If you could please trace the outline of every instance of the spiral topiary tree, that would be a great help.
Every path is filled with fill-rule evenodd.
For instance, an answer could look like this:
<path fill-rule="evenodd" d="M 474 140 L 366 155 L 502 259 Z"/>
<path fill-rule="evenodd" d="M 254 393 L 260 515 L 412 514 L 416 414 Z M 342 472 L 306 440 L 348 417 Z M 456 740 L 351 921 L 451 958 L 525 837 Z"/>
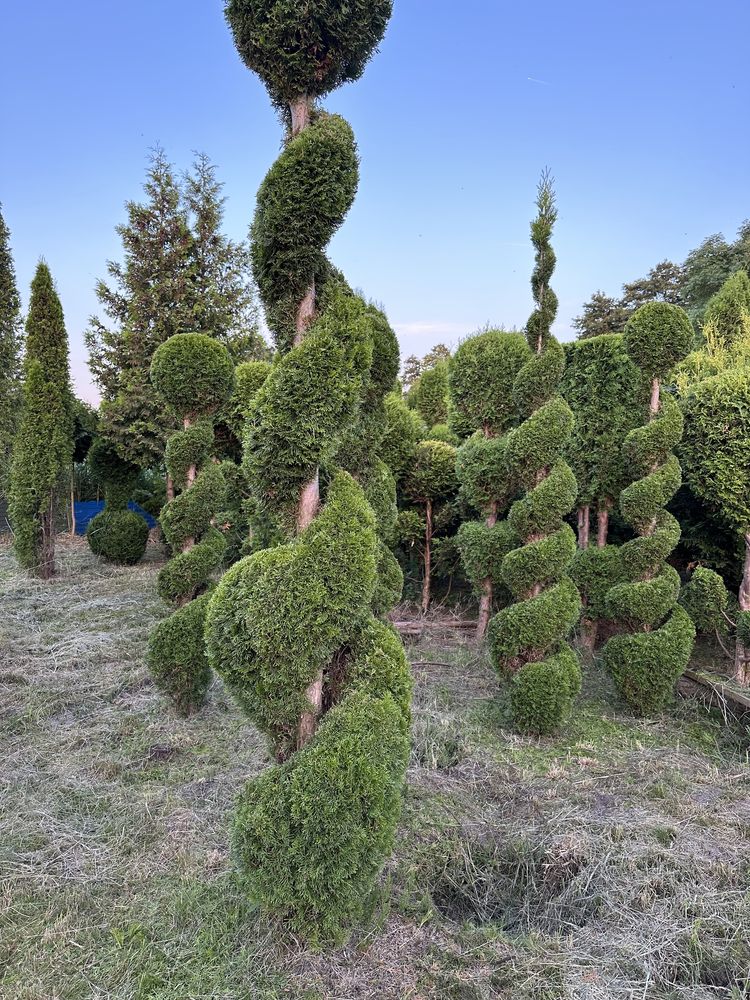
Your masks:
<path fill-rule="evenodd" d="M 664 706 L 689 660 L 695 636 L 694 626 L 685 610 L 677 604 L 680 588 L 679 573 L 665 561 L 680 540 L 680 524 L 665 508 L 681 485 L 681 467 L 673 451 L 683 436 L 683 419 L 679 406 L 671 396 L 661 391 L 662 381 L 690 349 L 694 335 L 688 315 L 678 307 L 664 302 L 650 302 L 641 307 L 629 320 L 623 337 L 628 354 L 651 384 L 647 423 L 631 431 L 622 444 L 627 464 L 636 478 L 620 495 L 620 513 L 638 536 L 619 549 L 624 581 L 611 588 L 606 600 L 609 617 L 625 625 L 627 632 L 613 636 L 603 649 L 604 662 L 612 673 L 623 697 L 639 713 L 657 712 Z"/>
<path fill-rule="evenodd" d="M 209 659 L 247 714 L 270 739 L 279 764 L 245 786 L 234 822 L 234 850 L 250 896 L 310 937 L 338 937 L 359 910 L 390 849 L 399 812 L 408 748 L 410 673 L 396 633 L 377 616 L 390 599 L 378 580 L 383 524 L 394 513 L 392 480 L 377 461 L 361 458 L 379 437 L 384 395 L 394 384 L 393 334 L 383 316 L 354 294 L 324 256 L 327 244 L 352 204 L 358 182 L 358 163 L 352 130 L 342 118 L 324 113 L 315 101 L 345 81 L 358 78 L 383 34 L 391 12 L 391 0 L 358 0 L 345 4 L 315 0 L 302 6 L 294 0 L 229 0 L 226 14 L 245 64 L 259 74 L 289 125 L 283 151 L 260 187 L 253 229 L 253 269 L 279 353 L 248 414 L 244 461 L 259 513 L 274 524 L 283 542 L 247 556 L 225 574 L 210 602 L 205 632 Z"/>
<path fill-rule="evenodd" d="M 450 366 L 450 391 L 454 409 L 464 425 L 474 428 L 475 432 L 459 449 L 457 457 L 457 474 L 464 495 L 471 505 L 483 514 L 484 521 L 465 521 L 458 531 L 458 545 L 468 577 L 479 594 L 477 639 L 485 636 L 493 608 L 493 593 L 502 582 L 501 561 L 519 542 L 507 521 L 499 521 L 513 495 L 505 460 L 506 439 L 503 435 L 516 414 L 513 392 L 513 384 L 521 368 L 528 362 L 530 354 L 526 340 L 521 334 L 489 330 L 470 338 L 460 345 Z"/>
<path fill-rule="evenodd" d="M 166 458 L 168 472 L 178 493 L 162 510 L 160 524 L 173 555 L 158 575 L 158 591 L 161 597 L 175 606 L 175 611 L 155 627 L 150 636 L 148 658 L 150 672 L 157 686 L 169 695 L 180 713 L 188 715 L 202 705 L 211 675 L 204 647 L 203 631 L 213 572 L 221 565 L 226 545 L 225 536 L 211 523 L 224 500 L 225 482 L 219 466 L 210 462 L 214 441 L 212 416 L 230 396 L 234 367 L 225 346 L 205 334 L 177 334 L 158 347 L 151 362 L 151 381 L 183 423 L 183 429 L 172 434 L 167 443 Z"/>
<path fill-rule="evenodd" d="M 86 535 L 89 546 L 94 553 L 107 561 L 125 565 L 133 565 L 142 558 L 147 546 L 149 529 L 146 520 L 134 512 L 129 510 L 127 506 L 140 473 L 138 466 L 121 458 L 111 443 L 99 437 L 88 451 L 87 461 L 92 474 L 98 483 L 102 483 L 104 488 L 105 504 L 104 510 L 91 519 L 87 527 Z"/>
<path fill-rule="evenodd" d="M 565 639 L 578 621 L 581 605 L 579 594 L 567 571 L 577 548 L 574 532 L 562 519 L 574 506 L 578 487 L 573 473 L 562 456 L 573 427 L 573 413 L 557 391 L 564 369 L 564 352 L 550 331 L 557 311 L 557 298 L 549 284 L 556 262 L 550 241 L 557 215 L 552 180 L 546 172 L 540 182 L 537 200 L 538 215 L 532 224 L 531 235 L 536 254 L 532 285 L 536 309 L 528 321 L 526 334 L 533 356 L 519 371 L 512 390 L 524 421 L 508 434 L 505 450 L 506 465 L 511 479 L 527 492 L 511 506 L 508 521 L 523 543 L 505 556 L 501 569 L 503 581 L 515 600 L 491 620 L 488 636 L 492 661 L 500 673 L 512 675 L 511 702 L 515 725 L 525 731 L 542 734 L 555 730 L 581 687 L 579 658 Z"/>

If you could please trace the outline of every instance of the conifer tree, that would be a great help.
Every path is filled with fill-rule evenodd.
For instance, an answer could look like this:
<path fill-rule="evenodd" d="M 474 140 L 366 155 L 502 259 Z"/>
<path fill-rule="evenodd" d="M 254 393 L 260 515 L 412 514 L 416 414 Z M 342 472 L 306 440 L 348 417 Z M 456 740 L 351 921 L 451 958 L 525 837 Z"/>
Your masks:
<path fill-rule="evenodd" d="M 489 642 L 493 662 L 500 672 L 512 675 L 511 699 L 515 723 L 523 730 L 540 733 L 554 730 L 569 708 L 580 687 L 580 665 L 566 638 L 578 620 L 581 604 L 578 592 L 568 572 L 577 545 L 573 531 L 562 519 L 574 506 L 577 490 L 574 474 L 562 457 L 573 428 L 573 415 L 557 390 L 564 370 L 564 350 L 550 332 L 557 312 L 557 298 L 549 285 L 556 260 L 550 241 L 557 214 L 551 177 L 545 172 L 539 186 L 537 201 L 538 214 L 531 227 L 531 238 L 536 252 L 532 288 L 536 309 L 528 321 L 526 335 L 533 356 L 519 371 L 514 383 L 514 394 L 523 422 L 508 434 L 505 452 L 508 474 L 526 494 L 512 505 L 508 521 L 523 543 L 503 558 L 501 575 L 515 602 L 500 611 L 490 623 Z"/>
<path fill-rule="evenodd" d="M 176 610 L 153 630 L 149 643 L 149 669 L 157 685 L 171 697 L 179 713 L 187 715 L 201 706 L 211 677 L 202 636 L 213 573 L 221 564 L 226 546 L 225 536 L 212 523 L 224 500 L 225 482 L 220 466 L 210 461 L 214 444 L 213 417 L 230 396 L 234 372 L 230 356 L 225 346 L 204 334 L 177 334 L 156 349 L 150 374 L 154 385 L 181 420 L 184 428 L 173 433 L 167 442 L 167 468 L 178 494 L 161 511 L 160 525 L 174 555 L 160 572 L 157 586 L 161 598 L 175 605 Z"/>
<path fill-rule="evenodd" d="M 449 367 L 447 361 L 441 360 L 432 366 L 424 368 L 419 378 L 415 383 L 410 394 L 415 408 L 429 429 L 447 423 L 449 408 Z"/>
<path fill-rule="evenodd" d="M 127 507 L 140 472 L 138 466 L 123 460 L 109 441 L 99 437 L 92 444 L 87 457 L 88 465 L 95 480 L 104 485 L 105 508 L 89 522 L 85 533 L 92 552 L 107 561 L 125 565 L 132 565 L 138 562 L 145 553 L 149 530 L 146 520 Z"/>
<path fill-rule="evenodd" d="M 23 415 L 14 446 L 9 491 L 9 513 L 14 535 L 14 549 L 22 565 L 46 580 L 55 573 L 55 545 L 57 501 L 63 473 L 70 467 L 73 454 L 73 436 L 67 336 L 62 308 L 47 263 L 41 262 L 38 266 L 32 283 L 25 343 L 23 399 Z"/>
<path fill-rule="evenodd" d="M 246 441 L 246 465 L 260 512 L 284 534 L 282 543 L 247 556 L 226 573 L 210 601 L 206 631 L 209 658 L 243 708 L 271 740 L 278 764 L 245 787 L 234 823 L 234 848 L 250 895 L 308 935 L 337 936 L 356 913 L 389 852 L 398 815 L 408 749 L 410 677 L 399 638 L 374 612 L 384 612 L 384 589 L 378 584 L 379 520 L 367 498 L 382 469 L 375 462 L 366 470 L 355 460 L 356 477 L 340 467 L 348 458 L 344 443 L 361 444 L 384 414 L 382 399 L 396 377 L 394 337 L 385 319 L 353 293 L 325 257 L 325 248 L 351 206 L 359 177 L 353 133 L 343 118 L 325 113 L 316 101 L 345 81 L 358 79 L 381 38 L 391 14 L 391 0 L 298 3 L 294 0 L 229 0 L 226 13 L 241 57 L 260 76 L 288 124 L 283 151 L 261 185 L 252 233 L 253 270 L 280 356 L 251 404 Z M 392 480 L 380 494 L 391 507 Z"/>
<path fill-rule="evenodd" d="M 3 217 L 0 205 L 0 496 L 4 495 L 7 485 L 12 444 L 19 422 L 22 398 L 21 383 L 21 351 L 22 343 L 21 304 L 16 282 L 15 269 L 10 244 L 10 233 Z"/>
<path fill-rule="evenodd" d="M 613 636 L 604 647 L 603 657 L 623 696 L 636 711 L 646 713 L 660 710 L 672 694 L 674 684 L 689 662 L 696 630 L 684 609 L 676 604 L 681 586 L 678 572 L 665 561 L 680 540 L 680 524 L 665 508 L 681 485 L 681 468 L 673 451 L 683 436 L 683 418 L 676 400 L 662 389 L 663 380 L 690 349 L 694 335 L 689 318 L 680 307 L 662 302 L 650 302 L 640 308 L 628 322 L 623 339 L 629 355 L 651 385 L 647 423 L 629 432 L 622 447 L 631 476 L 638 477 L 620 493 L 620 509 L 623 517 L 638 535 L 619 549 L 624 581 L 614 586 L 606 597 L 609 617 L 625 625 L 627 632 Z"/>
<path fill-rule="evenodd" d="M 518 544 L 508 522 L 500 519 L 513 495 L 505 461 L 506 432 L 516 415 L 512 386 L 521 368 L 529 359 L 529 348 L 522 334 L 489 330 L 468 339 L 458 348 L 450 369 L 450 395 L 456 413 L 475 433 L 458 449 L 457 472 L 463 493 L 469 503 L 483 514 L 484 521 L 465 521 L 459 529 L 458 543 L 466 572 L 479 594 L 477 638 L 484 638 L 493 608 L 493 592 L 502 583 L 501 566 L 503 558 Z"/>

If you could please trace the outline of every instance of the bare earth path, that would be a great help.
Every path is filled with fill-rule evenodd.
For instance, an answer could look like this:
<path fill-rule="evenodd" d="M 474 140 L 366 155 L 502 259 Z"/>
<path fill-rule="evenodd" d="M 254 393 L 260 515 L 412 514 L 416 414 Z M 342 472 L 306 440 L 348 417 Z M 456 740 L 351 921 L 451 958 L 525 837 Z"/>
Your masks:
<path fill-rule="evenodd" d="M 552 740 L 521 739 L 509 732 L 504 699 L 485 659 L 462 638 L 447 646 L 426 639 L 411 649 L 412 660 L 450 664 L 417 668 L 413 760 L 396 851 L 370 907 L 369 923 L 345 949 L 316 954 L 290 938 L 241 897 L 228 853 L 228 825 L 234 798 L 246 778 L 268 765 L 264 743 L 215 682 L 206 709 L 190 720 L 178 720 L 148 680 L 143 659 L 149 628 L 165 611 L 155 592 L 155 555 L 139 567 L 116 569 L 99 564 L 82 543 L 63 543 L 60 578 L 46 585 L 20 574 L 7 548 L 0 547 L 0 993 L 3 1000 L 277 1000 L 390 1000 L 433 997 L 460 1000 L 747 999 L 750 995 L 750 781 L 748 729 L 686 700 L 657 721 L 634 720 L 624 713 L 597 668 L 590 668 L 583 697 L 563 734 Z"/>

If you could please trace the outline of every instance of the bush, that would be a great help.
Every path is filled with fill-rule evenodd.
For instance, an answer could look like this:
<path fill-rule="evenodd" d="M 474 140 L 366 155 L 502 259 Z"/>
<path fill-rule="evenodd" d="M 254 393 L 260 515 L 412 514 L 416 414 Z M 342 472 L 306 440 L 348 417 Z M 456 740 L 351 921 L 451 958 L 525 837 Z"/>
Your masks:
<path fill-rule="evenodd" d="M 547 735 L 556 731 L 569 713 L 573 701 L 581 689 L 581 672 L 578 658 L 570 648 L 563 647 L 559 653 L 549 657 L 543 662 L 528 662 L 514 675 L 511 687 L 511 703 L 514 722 L 518 728 L 525 732 L 536 735 Z"/>
<path fill-rule="evenodd" d="M 211 679 L 210 669 L 204 646 L 203 635 L 207 606 L 211 593 L 207 592 L 183 607 L 179 608 L 155 627 L 149 638 L 148 655 L 149 671 L 157 687 L 171 699 L 179 715 L 188 716 L 199 708 L 203 701 Z"/>
<path fill-rule="evenodd" d="M 726 628 L 725 614 L 728 604 L 728 592 L 724 581 L 720 575 L 712 570 L 699 566 L 694 571 L 687 585 L 683 588 L 680 598 L 680 602 L 692 621 L 697 631 L 704 633 L 713 633 L 718 630 L 723 632 Z"/>
<path fill-rule="evenodd" d="M 633 361 L 649 379 L 665 379 L 676 364 L 687 356 L 691 349 L 694 339 L 693 327 L 686 312 L 678 306 L 663 302 L 653 301 L 642 305 L 628 321 L 623 335 L 626 350 Z"/>
<path fill-rule="evenodd" d="M 226 400 L 232 388 L 234 370 L 231 359 L 224 345 L 212 337 L 197 333 L 176 334 L 160 345 L 154 353 L 151 365 L 151 381 L 179 416 L 193 418 L 215 412 Z"/>
<path fill-rule="evenodd" d="M 149 532 L 148 524 L 144 518 L 132 511 L 119 509 L 109 510 L 105 509 L 94 517 L 87 526 L 86 537 L 92 552 L 110 562 L 125 565 L 134 565 L 142 558 L 146 550 Z"/>

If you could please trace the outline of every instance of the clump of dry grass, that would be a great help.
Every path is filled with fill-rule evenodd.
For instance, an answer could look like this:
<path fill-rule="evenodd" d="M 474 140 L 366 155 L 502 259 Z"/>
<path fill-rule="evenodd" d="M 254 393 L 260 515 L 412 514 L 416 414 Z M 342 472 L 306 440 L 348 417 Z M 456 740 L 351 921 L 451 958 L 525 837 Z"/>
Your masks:
<path fill-rule="evenodd" d="M 750 774 L 741 736 L 701 706 L 685 703 L 656 720 L 637 721 L 625 715 L 595 664 L 587 675 L 585 696 L 565 730 L 553 740 L 519 737 L 506 727 L 507 709 L 493 673 L 466 633 L 440 618 L 410 649 L 416 672 L 412 763 L 397 847 L 371 904 L 369 923 L 335 954 L 312 953 L 257 911 L 238 891 L 227 846 L 232 804 L 245 779 L 269 765 L 267 747 L 215 682 L 204 710 L 188 720 L 177 718 L 149 681 L 143 662 L 148 631 L 165 610 L 155 594 L 156 548 L 137 568 L 104 567 L 79 543 L 61 545 L 61 574 L 51 585 L 28 579 L 0 547 L 0 931 L 0 996 L 20 1000 L 107 998 L 146 1000 L 277 1000 L 418 1000 L 430 997 L 466 1000 L 626 1000 L 747 1000 L 750 965 Z"/>

